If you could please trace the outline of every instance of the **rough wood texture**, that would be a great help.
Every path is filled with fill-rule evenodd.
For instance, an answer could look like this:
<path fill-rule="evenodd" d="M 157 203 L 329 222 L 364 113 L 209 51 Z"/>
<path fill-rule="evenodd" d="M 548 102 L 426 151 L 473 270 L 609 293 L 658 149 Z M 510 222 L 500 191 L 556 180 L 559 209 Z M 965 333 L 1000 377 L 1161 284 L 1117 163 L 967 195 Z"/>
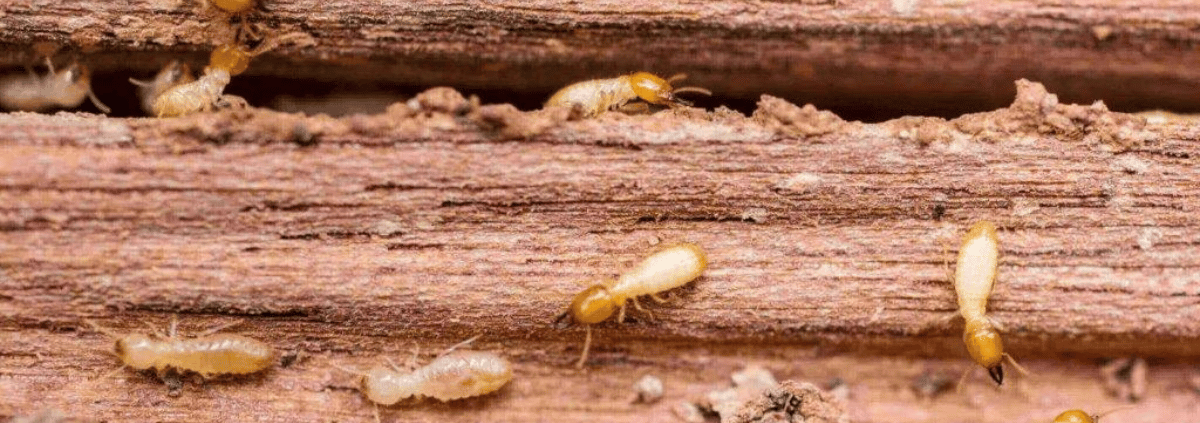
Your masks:
<path fill-rule="evenodd" d="M 641 116 L 607 114 L 591 121 L 566 121 L 563 109 L 524 114 L 507 105 L 477 106 L 448 89 L 432 90 L 383 114 L 336 119 L 251 110 L 168 120 L 119 120 L 87 115 L 0 114 L 0 399 L 0 415 L 25 414 L 49 406 L 74 416 L 123 421 L 369 421 L 370 407 L 332 363 L 364 367 L 383 356 L 406 357 L 417 343 L 428 353 L 480 333 L 476 348 L 499 351 L 515 362 L 517 378 L 497 395 L 449 404 L 425 402 L 384 409 L 384 419 L 403 421 L 669 421 L 672 405 L 728 385 L 729 373 L 749 363 L 763 364 L 781 380 L 848 383 L 851 418 L 858 422 L 1045 421 L 1066 408 L 1106 409 L 1116 405 L 1102 390 L 1096 366 L 1106 357 L 1138 355 L 1152 359 L 1147 397 L 1124 422 L 1167 422 L 1200 412 L 1187 381 L 1200 354 L 1200 183 L 1200 125 L 1178 117 L 1146 119 L 1089 106 L 1061 105 L 1038 84 L 1023 82 L 1012 107 L 957 119 L 907 118 L 879 124 L 846 123 L 834 115 L 764 96 L 754 117 L 692 109 Z M 296 359 L 261 376 L 188 385 L 176 399 L 154 377 L 127 372 L 92 382 L 115 367 L 107 338 L 81 325 L 88 317 L 120 330 L 142 331 L 141 318 L 162 325 L 173 312 L 193 331 L 243 317 L 237 332 L 265 340 Z M 1001 279 L 989 306 L 1005 327 L 1008 349 L 1036 373 L 996 392 L 978 372 L 963 394 L 917 398 L 921 386 L 971 367 L 960 344 L 960 323 L 938 323 L 955 305 L 947 265 L 966 225 L 987 218 L 1003 227 Z M 573 369 L 583 331 L 553 329 L 549 323 L 588 279 L 617 273 L 657 243 L 688 239 L 707 248 L 712 265 L 703 278 L 654 309 L 657 319 L 597 325 L 595 349 L 586 370 Z M 631 404 L 632 384 L 647 372 L 665 380 L 666 398 L 654 405 Z"/>
<path fill-rule="evenodd" d="M 1039 80 L 1071 102 L 1104 99 L 1118 111 L 1156 108 L 1196 111 L 1200 64 L 1200 9 L 1191 1 L 1108 0 L 1054 1 L 1027 0 L 673 1 L 579 1 L 555 0 L 439 1 L 269 0 L 248 18 L 278 33 L 306 33 L 312 39 L 259 58 L 248 74 L 289 78 L 269 88 L 301 96 L 317 81 L 379 92 L 378 83 L 423 87 L 443 85 L 467 89 L 506 90 L 509 98 L 494 99 L 530 108 L 569 82 L 642 70 L 668 74 L 683 72 L 726 99 L 752 103 L 762 92 L 830 109 L 853 111 L 868 119 L 923 114 L 948 116 L 1000 107 L 1012 97 L 1011 81 L 1021 78 Z M 0 62 L 17 68 L 29 62 L 29 44 L 48 41 L 75 47 L 103 74 L 102 98 L 129 94 L 126 77 L 147 75 L 184 52 L 198 69 L 212 47 L 233 37 L 229 16 L 196 0 L 76 1 L 10 0 L 0 7 Z M 260 84 L 242 87 L 245 96 L 265 89 Z"/>

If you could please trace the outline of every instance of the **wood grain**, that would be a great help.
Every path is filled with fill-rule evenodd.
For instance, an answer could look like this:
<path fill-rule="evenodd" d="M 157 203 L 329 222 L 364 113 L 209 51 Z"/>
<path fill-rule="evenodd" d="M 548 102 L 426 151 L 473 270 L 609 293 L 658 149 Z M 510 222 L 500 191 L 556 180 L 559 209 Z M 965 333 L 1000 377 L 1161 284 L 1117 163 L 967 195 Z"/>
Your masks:
<path fill-rule="evenodd" d="M 1187 119 L 1147 120 L 1087 106 L 1057 104 L 1039 85 L 1026 83 L 1012 107 L 951 121 L 909 118 L 878 124 L 845 123 L 826 113 L 765 96 L 753 117 L 691 109 L 644 116 L 606 115 L 587 121 L 564 121 L 562 111 L 523 113 L 504 105 L 476 107 L 451 90 L 433 90 L 379 115 L 331 119 L 253 109 L 167 120 L 109 119 L 88 115 L 0 114 L 0 380 L 0 415 L 27 414 L 45 406 L 108 421 L 150 420 L 369 421 L 370 407 L 332 363 L 364 367 L 384 356 L 406 358 L 415 344 L 428 353 L 480 333 L 476 348 L 499 351 L 514 361 L 518 378 L 498 395 L 446 404 L 427 401 L 385 409 L 384 418 L 400 421 L 668 421 L 674 404 L 729 385 L 728 374 L 749 363 L 764 364 L 782 380 L 846 381 L 853 421 L 1044 421 L 1066 408 L 1112 406 L 1095 377 L 1105 357 L 1136 355 L 1151 358 L 1150 394 L 1130 422 L 1162 421 L 1200 411 L 1186 381 L 1200 352 L 1200 222 L 1195 217 L 1200 198 L 1200 125 Z M 116 366 L 107 338 L 80 323 L 86 317 L 123 331 L 141 331 L 143 318 L 160 325 L 177 312 L 190 332 L 244 317 L 237 332 L 275 344 L 291 364 L 256 377 L 188 385 L 176 399 L 155 378 L 124 371 L 109 379 L 94 380 Z M 1005 326 L 1007 348 L 1036 373 L 1001 391 L 991 390 L 978 372 L 964 394 L 919 399 L 910 386 L 935 374 L 955 378 L 970 365 L 960 344 L 961 324 L 942 321 L 955 305 L 947 265 L 967 224 L 978 219 L 993 219 L 1002 229 L 1000 278 L 988 311 Z M 554 329 L 550 322 L 587 280 L 616 274 L 658 243 L 692 241 L 707 248 L 711 263 L 706 275 L 654 310 L 656 318 L 601 324 L 587 370 L 573 369 L 583 331 Z M 665 380 L 667 397 L 655 405 L 631 404 L 632 383 L 647 372 Z"/>
<path fill-rule="evenodd" d="M 762 92 L 876 120 L 905 115 L 954 115 L 1004 106 L 1013 93 L 1010 82 L 1021 77 L 1042 81 L 1072 103 L 1104 99 L 1117 110 L 1200 110 L 1193 94 L 1200 80 L 1199 11 L 1190 0 L 985 1 L 854 0 L 850 1 L 599 1 L 535 0 L 451 1 L 269 0 L 247 18 L 274 34 L 300 33 L 310 38 L 259 58 L 246 76 L 282 77 L 240 87 L 240 95 L 261 95 L 264 103 L 272 95 L 310 95 L 320 87 L 378 93 L 404 87 L 452 86 L 461 89 L 504 92 L 494 102 L 520 101 L 529 109 L 569 82 L 645 70 L 663 74 L 690 73 L 690 83 L 710 88 L 725 100 L 745 103 L 747 111 Z M 131 96 L 126 77 L 144 78 L 172 59 L 186 58 L 198 70 L 213 46 L 232 40 L 238 20 L 197 0 L 71 1 L 9 0 L 0 8 L 0 62 L 16 70 L 30 62 L 30 44 L 47 42 L 61 44 L 97 69 L 101 98 Z"/>

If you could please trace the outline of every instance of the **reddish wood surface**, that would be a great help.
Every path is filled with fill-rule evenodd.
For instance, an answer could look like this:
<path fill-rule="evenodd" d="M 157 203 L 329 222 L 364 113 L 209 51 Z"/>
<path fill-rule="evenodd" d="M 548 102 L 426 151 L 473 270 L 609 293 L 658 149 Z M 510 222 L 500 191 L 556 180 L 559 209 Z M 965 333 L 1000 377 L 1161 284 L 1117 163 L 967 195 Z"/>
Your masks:
<path fill-rule="evenodd" d="M 381 114 L 335 119 L 250 110 L 167 120 L 106 118 L 88 115 L 0 114 L 0 368 L 0 415 L 26 414 L 49 406 L 79 417 L 119 421 L 370 421 L 371 408 L 333 364 L 367 367 L 383 356 L 406 358 L 415 344 L 428 353 L 481 333 L 475 348 L 498 351 L 515 362 L 517 378 L 497 395 L 447 404 L 429 401 L 386 408 L 388 421 L 670 421 L 672 405 L 728 386 L 728 374 L 748 364 L 763 364 L 781 380 L 848 383 L 850 418 L 860 422 L 1046 421 L 1066 408 L 1106 409 L 1119 404 L 1102 390 L 1098 369 L 1104 358 L 1133 355 L 1150 358 L 1148 393 L 1137 410 L 1120 417 L 1129 422 L 1169 421 L 1200 412 L 1188 382 L 1200 353 L 1200 222 L 1195 217 L 1200 198 L 1200 125 L 1181 117 L 1152 120 L 1057 102 L 1037 84 L 1023 83 L 1012 107 L 951 121 L 911 117 L 879 124 L 846 123 L 827 113 L 764 96 L 754 116 L 680 109 L 642 117 L 609 114 L 587 121 L 562 121 L 563 111 L 520 113 L 508 106 L 475 107 L 451 90 L 434 90 Z M 177 312 L 190 332 L 244 317 L 236 332 L 265 340 L 296 360 L 257 377 L 188 384 L 176 399 L 153 377 L 127 371 L 96 381 L 117 365 L 106 338 L 80 323 L 86 317 L 123 331 L 143 331 L 142 319 L 161 324 Z M 960 344 L 960 323 L 937 323 L 955 308 L 947 265 L 966 226 L 981 218 L 1002 226 L 1000 278 L 989 311 L 1006 326 L 1005 345 L 1035 373 L 994 391 L 978 371 L 963 393 L 920 398 L 911 386 L 931 377 L 955 378 L 970 365 Z M 583 331 L 554 329 L 549 322 L 591 278 L 615 274 L 659 242 L 694 241 L 709 250 L 711 266 L 702 278 L 654 309 L 657 319 L 601 324 L 587 369 L 573 369 Z M 665 400 L 651 405 L 629 403 L 634 381 L 652 373 L 666 384 Z"/>
<path fill-rule="evenodd" d="M 663 1 L 599 1 L 537 0 L 449 1 L 270 0 L 247 18 L 275 34 L 299 33 L 311 38 L 259 58 L 246 76 L 283 77 L 240 87 L 241 95 L 254 96 L 316 96 L 314 84 L 369 93 L 390 92 L 384 86 L 428 87 L 442 85 L 473 90 L 504 90 L 490 101 L 536 104 L 566 83 L 642 70 L 666 74 L 689 72 L 691 83 L 707 87 L 723 98 L 752 103 L 762 92 L 834 110 L 850 110 L 872 119 L 917 114 L 953 115 L 1004 106 L 1012 96 L 1011 81 L 1021 78 L 1039 80 L 1071 102 L 1106 100 L 1114 109 L 1128 111 L 1156 108 L 1196 111 L 1200 64 L 1200 10 L 1192 1 L 1106 0 L 1050 1 L 1035 0 Z M 235 29 L 229 16 L 196 0 L 68 1 L 8 0 L 0 8 L 0 62 L 17 71 L 30 60 L 30 44 L 50 41 L 65 46 L 99 70 L 102 99 L 131 95 L 126 77 L 145 77 L 172 59 L 186 58 L 199 70 L 212 46 L 231 40 Z"/>

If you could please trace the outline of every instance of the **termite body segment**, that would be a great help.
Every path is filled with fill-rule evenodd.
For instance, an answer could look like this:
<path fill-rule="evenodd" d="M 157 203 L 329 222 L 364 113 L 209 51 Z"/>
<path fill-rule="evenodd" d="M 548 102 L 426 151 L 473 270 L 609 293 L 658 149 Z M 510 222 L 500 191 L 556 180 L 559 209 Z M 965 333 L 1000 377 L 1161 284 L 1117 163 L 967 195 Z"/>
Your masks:
<path fill-rule="evenodd" d="M 569 323 L 584 324 L 587 330 L 584 347 L 577 367 L 581 367 L 586 360 L 591 338 L 590 325 L 606 320 L 619 310 L 619 320 L 623 320 L 626 302 L 632 300 L 638 309 L 637 297 L 647 295 L 657 299 L 654 295 L 686 284 L 699 277 L 707 266 L 707 256 L 699 246 L 689 243 L 682 243 L 663 248 L 653 253 L 615 280 L 609 280 L 590 286 L 575 297 L 568 310 L 558 317 L 558 322 L 569 317 Z"/>
<path fill-rule="evenodd" d="M 399 370 L 378 365 L 366 373 L 361 375 L 361 390 L 372 402 L 383 405 L 391 405 L 409 397 L 429 397 L 444 401 L 448 401 L 483 395 L 496 391 L 509 382 L 513 378 L 512 366 L 507 360 L 494 353 L 477 351 L 459 350 L 442 355 L 426 365 L 408 373 Z"/>
<path fill-rule="evenodd" d="M 640 99 L 651 104 L 671 106 L 683 105 L 688 107 L 691 103 L 678 97 L 676 94 L 682 92 L 698 92 L 711 95 L 710 91 L 697 87 L 672 88 L 671 82 L 682 78 L 682 76 L 677 76 L 667 80 L 647 72 L 638 72 L 614 78 L 588 80 L 572 84 L 559 90 L 545 103 L 545 107 L 566 107 L 575 110 L 584 117 L 594 117 L 606 111 L 617 109 L 634 100 Z"/>
<path fill-rule="evenodd" d="M 31 70 L 29 75 L 8 77 L 0 81 L 0 107 L 8 110 L 31 111 L 37 112 L 59 108 L 73 108 L 79 106 L 87 97 L 101 112 L 110 113 L 110 109 L 98 100 L 90 87 L 90 73 L 86 67 L 75 62 L 59 72 L 55 71 L 52 63 L 48 57 L 45 63 L 49 72 L 44 76 L 38 76 Z"/>
<path fill-rule="evenodd" d="M 192 82 L 196 80 L 188 65 L 177 61 L 172 61 L 161 69 L 151 81 L 142 81 L 130 78 L 130 82 L 138 87 L 138 93 L 143 111 L 151 115 L 155 115 L 154 103 L 161 94 L 174 87 Z"/>
<path fill-rule="evenodd" d="M 176 117 L 214 109 L 224 102 L 230 102 L 232 97 L 244 102 L 237 97 L 223 95 L 223 91 L 233 77 L 247 70 L 251 58 L 262 51 L 252 52 L 240 46 L 232 45 L 224 45 L 214 50 L 210 57 L 210 63 L 204 70 L 204 75 L 198 80 L 169 88 L 155 99 L 152 106 L 154 115 L 158 117 Z"/>
<path fill-rule="evenodd" d="M 980 221 L 971 226 L 959 251 L 954 283 L 960 312 L 965 322 L 963 339 L 967 349 L 973 361 L 985 368 L 996 383 L 1001 384 L 1003 380 L 1003 369 L 1001 362 L 1006 356 L 1000 336 L 995 326 L 986 316 L 986 308 L 988 299 L 991 294 L 997 274 L 999 259 L 998 237 L 995 225 L 987 221 Z"/>
<path fill-rule="evenodd" d="M 91 321 L 86 323 L 115 339 L 114 352 L 124 365 L 137 370 L 154 370 L 161 375 L 169 369 L 195 372 L 206 378 L 225 374 L 236 375 L 253 373 L 264 370 L 273 364 L 275 354 L 273 348 L 263 342 L 244 336 L 233 334 L 208 334 L 193 338 L 182 339 L 176 336 L 173 323 L 171 334 L 164 339 L 135 333 L 121 335 L 104 328 Z"/>

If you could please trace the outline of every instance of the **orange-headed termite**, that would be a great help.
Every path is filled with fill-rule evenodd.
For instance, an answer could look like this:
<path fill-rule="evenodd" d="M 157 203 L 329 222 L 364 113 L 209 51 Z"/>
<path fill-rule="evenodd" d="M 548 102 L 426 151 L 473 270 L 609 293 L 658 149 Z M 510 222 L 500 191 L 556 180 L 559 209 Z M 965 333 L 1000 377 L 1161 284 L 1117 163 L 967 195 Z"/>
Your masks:
<path fill-rule="evenodd" d="M 1127 409 L 1131 407 L 1122 407 L 1120 408 L 1114 409 L 1098 415 L 1090 415 L 1082 410 L 1076 409 L 1065 411 L 1057 416 L 1053 422 L 1054 423 L 1098 423 L 1101 417 L 1118 411 Z"/>
<path fill-rule="evenodd" d="M 360 391 L 375 404 L 391 405 L 409 397 L 429 397 L 444 401 L 448 401 L 483 395 L 496 391 L 509 382 L 513 378 L 512 366 L 506 359 L 492 352 L 461 350 L 456 349 L 475 340 L 478 336 L 448 349 L 431 362 L 411 372 L 405 372 L 395 366 L 387 367 L 378 364 L 366 373 L 335 365 L 339 369 L 360 376 Z"/>
<path fill-rule="evenodd" d="M 154 115 L 154 102 L 164 92 L 174 87 L 195 81 L 194 77 L 189 66 L 176 60 L 171 62 L 162 68 L 151 81 L 142 81 L 131 78 L 129 80 L 132 84 L 136 85 L 143 110 L 147 114 Z"/>
<path fill-rule="evenodd" d="M 568 310 L 559 315 L 556 321 L 584 325 L 586 330 L 585 341 L 580 359 L 575 366 L 581 368 L 586 361 L 591 341 L 591 325 L 606 320 L 619 308 L 618 321 L 624 321 L 626 302 L 632 300 L 635 307 L 642 310 L 636 298 L 640 296 L 649 296 L 657 302 L 665 302 L 654 294 L 681 286 L 699 277 L 707 265 L 707 258 L 703 250 L 699 246 L 689 243 L 680 243 L 663 248 L 649 255 L 633 268 L 627 271 L 616 280 L 608 280 L 587 288 L 575 297 Z"/>
<path fill-rule="evenodd" d="M 683 74 L 677 75 L 666 80 L 647 72 L 638 72 L 610 79 L 593 79 L 572 84 L 556 92 L 545 104 L 546 108 L 557 106 L 571 108 L 584 117 L 593 117 L 603 112 L 619 108 L 630 101 L 640 99 L 651 104 L 671 106 L 681 105 L 690 107 L 691 103 L 678 97 L 677 93 L 688 92 L 696 92 L 711 95 L 711 91 L 697 87 L 672 88 L 672 83 L 685 78 Z"/>
<path fill-rule="evenodd" d="M 177 117 L 231 105 L 245 105 L 245 100 L 238 96 L 224 95 L 223 90 L 229 83 L 232 77 L 240 74 L 248 68 L 251 59 L 272 49 L 285 39 L 308 36 L 301 33 L 294 33 L 270 41 L 251 51 L 239 45 L 233 44 L 222 45 L 211 52 L 209 64 L 204 70 L 204 75 L 198 80 L 173 87 L 158 96 L 153 105 L 153 114 L 158 117 Z"/>
<path fill-rule="evenodd" d="M 14 76 L 0 80 L 0 107 L 10 110 L 27 111 L 43 111 L 58 108 L 73 108 L 79 106 L 86 97 L 102 112 L 109 113 L 110 109 L 98 100 L 90 88 L 90 73 L 86 67 L 78 63 L 73 63 L 61 72 L 56 72 L 50 59 L 46 58 L 48 73 L 44 76 L 38 76 L 31 69 L 28 76 Z"/>
<path fill-rule="evenodd" d="M 137 370 L 154 370 L 161 375 L 169 369 L 194 372 L 206 378 L 219 375 L 231 374 L 235 375 L 254 373 L 268 368 L 274 361 L 274 349 L 262 342 L 242 335 L 212 333 L 238 323 L 238 322 L 209 330 L 194 338 L 182 339 L 176 335 L 177 319 L 172 317 L 169 335 L 159 334 L 155 337 L 139 333 L 120 334 L 101 326 L 90 320 L 84 321 L 96 330 L 107 335 L 115 340 L 114 352 L 124 365 Z"/>
<path fill-rule="evenodd" d="M 993 380 L 998 384 L 1002 383 L 1004 374 L 1001 362 L 1005 357 L 1019 370 L 1024 371 L 1008 354 L 1004 353 L 1002 341 L 994 323 L 986 317 L 986 306 L 997 275 L 999 260 L 999 250 L 996 226 L 988 221 L 980 221 L 971 226 L 959 251 L 954 283 L 960 312 L 965 322 L 964 335 L 964 342 L 972 360 L 986 369 Z"/>

